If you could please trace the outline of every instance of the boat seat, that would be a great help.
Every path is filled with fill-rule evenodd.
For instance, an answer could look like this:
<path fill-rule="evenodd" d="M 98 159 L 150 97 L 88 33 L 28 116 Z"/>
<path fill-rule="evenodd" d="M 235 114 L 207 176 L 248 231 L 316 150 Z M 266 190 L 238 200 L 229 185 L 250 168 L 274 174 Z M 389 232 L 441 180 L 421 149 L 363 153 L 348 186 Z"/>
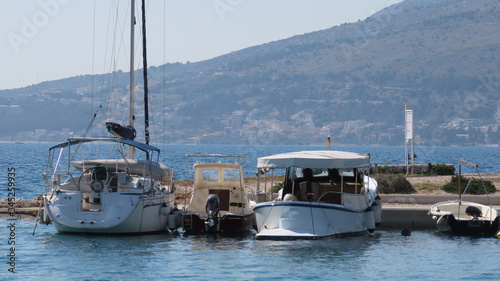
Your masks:
<path fill-rule="evenodd" d="M 466 211 L 467 207 L 463 206 L 462 205 L 459 209 L 458 203 L 457 205 L 445 205 L 439 206 L 439 208 L 441 212 L 447 212 L 452 213 L 455 218 L 457 218 L 469 220 L 473 218 L 473 217 L 467 214 Z"/>

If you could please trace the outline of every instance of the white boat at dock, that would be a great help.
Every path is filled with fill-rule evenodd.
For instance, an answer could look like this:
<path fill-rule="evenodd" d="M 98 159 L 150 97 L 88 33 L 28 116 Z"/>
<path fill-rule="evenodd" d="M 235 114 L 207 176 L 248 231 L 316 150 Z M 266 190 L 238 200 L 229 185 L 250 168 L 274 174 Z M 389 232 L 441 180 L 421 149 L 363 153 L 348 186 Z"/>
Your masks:
<path fill-rule="evenodd" d="M 158 162 L 160 149 L 152 146 L 126 139 L 114 138 L 71 138 L 49 149 L 49 159 L 44 176 L 46 187 L 46 191 L 43 197 L 45 207 L 44 211 L 59 232 L 113 234 L 140 234 L 166 231 L 169 214 L 174 210 L 173 170 Z M 136 149 L 136 154 L 143 153 L 143 159 L 138 155 L 132 159 L 122 157 L 127 154 L 123 147 L 132 147 Z M 105 155 L 109 158 L 86 159 L 98 150 L 102 151 L 99 155 Z M 83 154 L 83 159 L 75 159 L 79 154 Z M 86 146 L 92 146 L 95 150 Z"/>
<path fill-rule="evenodd" d="M 268 202 L 258 203 L 254 208 L 256 220 L 257 238 L 264 239 L 313 239 L 329 237 L 360 235 L 373 232 L 376 226 L 381 220 L 381 206 L 376 199 L 378 184 L 374 179 L 365 174 L 370 168 L 370 156 L 356 153 L 336 151 L 302 151 L 275 155 L 258 158 L 259 174 L 280 168 L 285 170 L 283 186 L 276 200 Z"/>
<path fill-rule="evenodd" d="M 437 203 L 431 206 L 429 214 L 434 220 L 438 231 L 445 232 L 450 232 L 457 235 L 493 236 L 499 234 L 499 223 L 500 217 L 498 212 L 493 206 L 487 190 L 481 177 L 478 171 L 478 165 L 460 160 L 459 163 L 459 176 L 458 192 L 459 196 L 458 200 L 451 200 Z M 462 194 L 461 189 L 461 165 L 463 164 L 477 168 L 474 174 L 479 177 L 489 202 L 488 206 L 479 203 L 461 200 L 465 195 L 473 177 L 471 177 Z"/>
<path fill-rule="evenodd" d="M 131 0 L 131 39 L 129 106 L 129 124 L 125 126 L 112 122 L 106 122 L 106 129 L 116 137 L 108 138 L 85 137 L 95 119 L 96 112 L 82 138 L 70 138 L 66 141 L 50 148 L 45 172 L 43 176 L 45 181 L 44 208 L 44 218 L 49 218 L 59 232 L 109 234 L 138 234 L 162 232 L 167 231 L 167 227 L 173 229 L 177 227 L 176 220 L 173 171 L 159 162 L 160 150 L 149 143 L 148 85 L 147 76 L 145 25 L 145 0 L 142 1 L 142 21 L 144 76 L 144 137 L 145 143 L 134 141 L 137 131 L 133 128 L 135 119 L 134 110 L 134 55 L 135 0 Z"/>
<path fill-rule="evenodd" d="M 197 163 L 193 165 L 194 173 L 194 189 L 189 203 L 181 213 L 183 230 L 189 234 L 214 233 L 224 233 L 237 234 L 249 231 L 252 227 L 254 216 L 253 206 L 256 204 L 248 198 L 244 183 L 243 171 L 239 161 L 245 156 L 233 155 L 207 154 L 191 154 L 186 156 L 188 157 L 188 170 L 187 175 L 189 175 L 189 160 L 191 157 L 198 158 Z M 226 158 L 235 159 L 235 163 L 207 162 L 203 160 L 208 158 Z"/>
<path fill-rule="evenodd" d="M 455 200 L 451 201 L 446 201 L 435 204 L 431 207 L 429 214 L 435 220 L 438 231 L 445 232 L 450 232 L 459 235 L 478 235 L 493 236 L 497 234 L 499 230 L 499 218 L 498 211 L 491 206 L 488 206 L 478 203 L 460 200 Z"/>

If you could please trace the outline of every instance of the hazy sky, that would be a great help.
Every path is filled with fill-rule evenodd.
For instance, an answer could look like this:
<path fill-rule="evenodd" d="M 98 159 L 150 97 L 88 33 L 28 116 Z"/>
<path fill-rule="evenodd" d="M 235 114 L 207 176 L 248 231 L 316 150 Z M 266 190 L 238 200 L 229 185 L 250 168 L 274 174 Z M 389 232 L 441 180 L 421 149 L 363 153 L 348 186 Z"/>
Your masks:
<path fill-rule="evenodd" d="M 98 74 L 120 69 L 129 72 L 128 60 L 130 24 L 129 17 L 130 1 L 95 0 L 24 0 L 20 1 L 0 0 L 1 5 L 0 44 L 0 89 L 18 88 L 42 82 L 84 74 Z M 148 66 L 155 66 L 170 62 L 194 62 L 204 60 L 245 48 L 305 33 L 324 29 L 347 22 L 362 20 L 374 13 L 401 0 L 154 0 L 147 3 Z M 140 67 L 140 16 L 136 13 L 136 68 Z M 140 0 L 135 9 L 140 13 Z"/>

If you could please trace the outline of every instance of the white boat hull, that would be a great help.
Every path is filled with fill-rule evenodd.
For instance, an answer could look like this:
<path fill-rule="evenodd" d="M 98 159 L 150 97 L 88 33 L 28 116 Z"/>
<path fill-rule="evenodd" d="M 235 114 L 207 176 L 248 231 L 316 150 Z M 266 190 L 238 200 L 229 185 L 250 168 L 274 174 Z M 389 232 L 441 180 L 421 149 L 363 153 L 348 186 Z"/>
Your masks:
<path fill-rule="evenodd" d="M 276 202 L 269 202 L 257 204 L 254 210 L 255 214 L 257 230 L 256 238 L 277 239 L 312 239 L 336 236 L 348 236 L 365 234 L 369 231 L 373 231 L 375 224 L 373 211 L 369 208 L 362 210 L 355 210 L 349 209 L 341 205 L 325 203 L 313 202 L 287 201 L 288 202 L 280 201 Z"/>
<path fill-rule="evenodd" d="M 170 202 L 173 196 L 145 196 L 141 194 L 125 193 L 104 193 L 102 196 L 102 203 L 101 210 L 84 210 L 82 207 L 82 194 L 77 192 L 61 192 L 56 194 L 44 196 L 45 204 L 45 212 L 50 217 L 51 221 L 59 232 L 85 233 L 106 234 L 135 234 L 161 232 L 166 231 L 167 227 Z"/>
<path fill-rule="evenodd" d="M 497 211 L 490 206 L 486 206 L 478 203 L 466 201 L 445 201 L 433 205 L 430 210 L 429 215 L 435 220 L 436 224 L 437 230 L 441 232 L 450 232 L 461 235 L 495 235 L 499 229 L 499 215 Z M 469 208 L 473 208 L 477 210 L 479 215 L 475 217 L 468 210 Z"/>

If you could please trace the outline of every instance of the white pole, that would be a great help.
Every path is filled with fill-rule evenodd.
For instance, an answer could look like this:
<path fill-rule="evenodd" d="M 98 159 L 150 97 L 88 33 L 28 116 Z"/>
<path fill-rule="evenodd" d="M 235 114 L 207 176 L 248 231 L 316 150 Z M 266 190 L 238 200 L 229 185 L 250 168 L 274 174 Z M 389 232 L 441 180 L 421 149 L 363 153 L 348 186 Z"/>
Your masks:
<path fill-rule="evenodd" d="M 408 174 L 408 146 L 407 129 L 408 131 L 407 125 L 408 127 L 407 118 L 407 101 L 405 101 L 405 125 L 404 127 L 405 131 L 404 136 L 405 134 L 405 160 L 406 174 Z"/>

